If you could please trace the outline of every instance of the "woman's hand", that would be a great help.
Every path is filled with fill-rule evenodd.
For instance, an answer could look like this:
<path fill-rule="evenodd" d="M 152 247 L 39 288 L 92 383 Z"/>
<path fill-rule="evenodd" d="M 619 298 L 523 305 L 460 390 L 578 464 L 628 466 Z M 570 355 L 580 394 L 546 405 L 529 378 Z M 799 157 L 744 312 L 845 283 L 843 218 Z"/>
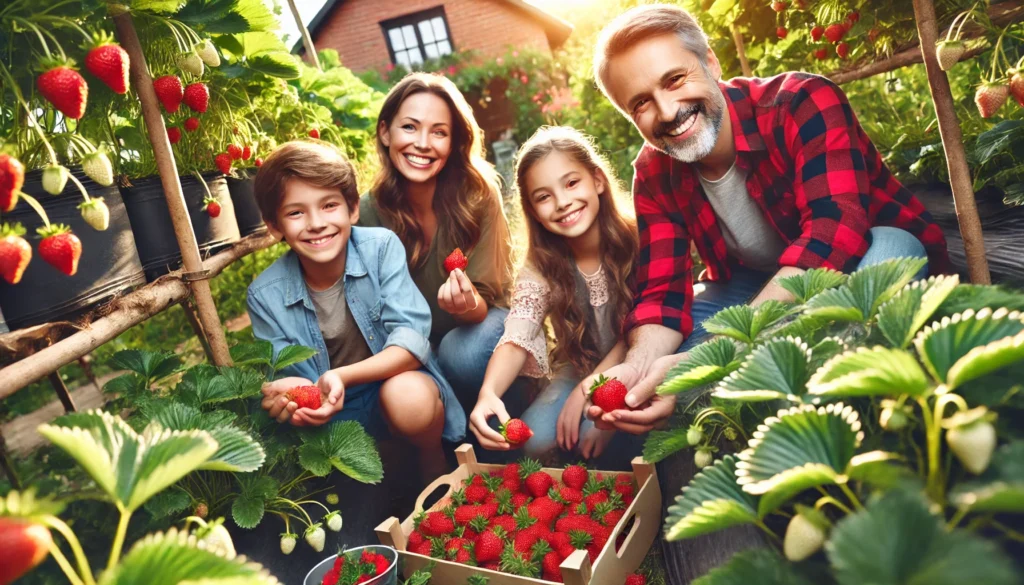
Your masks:
<path fill-rule="evenodd" d="M 292 424 L 296 426 L 321 426 L 329 422 L 334 415 L 343 409 L 345 390 L 345 386 L 337 370 L 328 370 L 315 384 L 321 389 L 322 401 L 321 407 L 317 409 L 303 408 L 296 409 L 291 419 Z"/>
<path fill-rule="evenodd" d="M 492 392 L 482 389 L 479 395 L 477 403 L 469 416 L 470 428 L 480 443 L 482 447 L 491 450 L 509 450 L 511 446 L 502 435 L 488 425 L 488 419 L 492 416 L 497 416 L 500 423 L 504 424 L 511 418 L 507 412 L 502 400 Z"/>
<path fill-rule="evenodd" d="M 289 400 L 285 394 L 294 387 L 314 385 L 310 380 L 299 377 L 287 377 L 271 382 L 265 383 L 262 387 L 263 398 L 261 402 L 262 408 L 267 411 L 269 417 L 280 423 L 288 422 L 298 407 L 296 403 Z"/>
<path fill-rule="evenodd" d="M 460 269 L 456 268 L 450 273 L 447 281 L 440 286 L 437 299 L 439 307 L 453 316 L 463 314 L 475 310 L 482 301 L 479 296 L 475 287 L 466 274 Z"/>
<path fill-rule="evenodd" d="M 579 386 L 573 388 L 560 413 L 556 423 L 556 436 L 559 447 L 566 451 L 572 451 L 576 446 L 579 440 L 579 431 L 583 413 L 586 403 L 586 395 L 579 391 Z M 589 378 L 584 380 L 585 383 Z"/>
<path fill-rule="evenodd" d="M 614 436 L 616 431 L 612 430 L 603 430 L 595 427 L 587 429 L 584 433 L 580 441 L 580 452 L 583 458 L 587 460 L 599 457 Z"/>

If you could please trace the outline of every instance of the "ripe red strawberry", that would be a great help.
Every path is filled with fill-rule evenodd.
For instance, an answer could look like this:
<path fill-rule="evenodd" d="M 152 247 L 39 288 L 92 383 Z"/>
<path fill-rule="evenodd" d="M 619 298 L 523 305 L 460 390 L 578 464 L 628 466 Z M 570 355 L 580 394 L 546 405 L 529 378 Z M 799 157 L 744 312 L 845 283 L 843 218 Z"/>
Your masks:
<path fill-rule="evenodd" d="M 252 152 L 251 147 L 247 144 L 243 147 L 242 151 L 242 155 L 241 155 L 243 160 L 247 160 L 251 158 L 252 154 Z"/>
<path fill-rule="evenodd" d="M 261 167 L 263 163 L 263 159 L 261 157 L 257 157 L 254 161 L 254 165 L 257 167 Z"/>
<path fill-rule="evenodd" d="M 51 533 L 44 525 L 9 517 L 0 517 L 0 550 L 4 551 L 0 559 L 0 583 L 6 584 L 15 582 L 23 575 L 41 563 L 48 556 L 52 541 Z"/>
<path fill-rule="evenodd" d="M 467 486 L 465 490 L 466 501 L 472 504 L 479 504 L 485 501 L 490 492 L 485 485 L 472 484 Z"/>
<path fill-rule="evenodd" d="M 778 38 L 781 39 L 785 39 L 788 33 L 787 29 L 781 26 L 777 28 L 776 33 Z"/>
<path fill-rule="evenodd" d="M 584 496 L 581 490 L 567 486 L 563 486 L 559 491 L 559 497 L 570 505 L 575 505 L 583 502 Z"/>
<path fill-rule="evenodd" d="M 609 498 L 607 491 L 601 490 L 584 497 L 584 502 L 587 507 L 588 511 L 593 512 L 597 503 L 607 502 Z"/>
<path fill-rule="evenodd" d="M 874 43 L 880 34 L 880 29 L 873 27 L 868 32 L 867 36 L 870 43 Z"/>
<path fill-rule="evenodd" d="M 528 514 L 532 517 L 537 518 L 540 523 L 546 527 L 558 517 L 565 510 L 565 506 L 547 496 L 543 496 L 536 499 L 529 503 L 526 507 Z"/>
<path fill-rule="evenodd" d="M 845 20 L 852 25 L 857 23 L 860 19 L 859 12 L 853 11 L 848 14 Z"/>
<path fill-rule="evenodd" d="M 9 212 L 13 210 L 17 204 L 20 195 L 20 191 L 24 183 L 24 168 L 21 162 L 15 158 L 7 154 L 0 154 L 0 212 Z"/>
<path fill-rule="evenodd" d="M 781 12 L 785 11 L 789 3 L 778 0 L 776 0 L 771 3 L 771 8 L 776 12 Z"/>
<path fill-rule="evenodd" d="M 468 266 L 468 260 L 459 247 L 457 248 L 444 260 L 444 269 L 448 274 L 457 268 L 464 271 Z"/>
<path fill-rule="evenodd" d="M 167 132 L 168 138 L 171 144 L 176 144 L 180 141 L 182 136 L 180 128 L 176 127 L 168 127 Z"/>
<path fill-rule="evenodd" d="M 1024 75 L 1019 71 L 1013 71 L 1009 83 L 1009 90 L 1011 94 L 1021 107 L 1024 107 Z"/>
<path fill-rule="evenodd" d="M 460 525 L 465 525 L 470 523 L 475 517 L 482 516 L 486 517 L 486 512 L 481 505 L 468 505 L 459 506 L 455 510 L 455 522 Z"/>
<path fill-rule="evenodd" d="M 191 83 L 184 91 L 183 96 L 184 103 L 192 110 L 201 113 L 207 112 L 209 101 L 209 90 L 206 84 L 201 82 Z"/>
<path fill-rule="evenodd" d="M 828 54 L 826 48 L 819 48 L 814 51 L 814 55 L 816 59 L 821 60 L 826 59 Z"/>
<path fill-rule="evenodd" d="M 216 218 L 220 215 L 221 211 L 221 204 L 215 199 L 208 199 L 210 198 L 204 200 L 204 209 L 211 218 Z"/>
<path fill-rule="evenodd" d="M 242 149 L 238 145 L 232 144 L 228 144 L 227 151 L 230 156 L 232 160 L 240 160 L 242 157 Z"/>
<path fill-rule="evenodd" d="M 519 419 L 510 419 L 500 427 L 500 431 L 503 436 L 510 443 L 514 445 L 518 445 L 526 442 L 529 438 L 533 436 L 533 431 L 529 428 L 525 422 Z"/>
<path fill-rule="evenodd" d="M 30 261 L 32 253 L 31 245 L 21 236 L 26 232 L 20 223 L 6 224 L 0 225 L 0 275 L 10 284 L 17 284 L 21 280 L 23 273 Z"/>
<path fill-rule="evenodd" d="M 82 252 L 81 242 L 77 236 L 73 234 L 68 226 L 61 224 L 52 224 L 39 228 L 37 231 L 43 238 L 39 245 L 39 252 L 42 259 L 66 275 L 72 276 L 77 272 L 78 262 Z"/>
<path fill-rule="evenodd" d="M 985 82 L 976 90 L 975 101 L 980 114 L 984 118 L 988 118 L 995 114 L 1008 99 L 1010 88 L 1006 85 L 994 82 Z"/>
<path fill-rule="evenodd" d="M 445 513 L 438 511 L 428 513 L 424 520 L 420 524 L 419 530 L 425 535 L 437 537 L 452 533 L 455 529 L 454 521 Z"/>
<path fill-rule="evenodd" d="M 173 75 L 167 75 L 154 80 L 153 85 L 157 97 L 167 112 L 173 113 L 177 112 L 183 99 L 184 91 L 183 87 L 179 78 Z M 188 129 L 188 122 L 186 122 L 186 129 Z"/>
<path fill-rule="evenodd" d="M 499 559 L 504 546 L 502 540 L 496 535 L 492 531 L 488 530 L 478 536 L 474 545 L 474 554 L 478 563 L 484 563 Z"/>
<path fill-rule="evenodd" d="M 627 576 L 624 585 L 646 585 L 647 581 L 646 577 L 644 575 L 637 573 L 633 573 Z"/>
<path fill-rule="evenodd" d="M 88 95 L 88 87 L 84 78 L 74 69 L 67 65 L 60 65 L 49 68 L 37 78 L 37 84 L 43 97 L 67 117 L 77 120 L 83 117 Z"/>
<path fill-rule="evenodd" d="M 129 56 L 123 48 L 114 42 L 108 33 L 101 33 L 94 37 L 95 42 L 93 47 L 86 56 L 84 63 L 87 70 L 95 76 L 117 94 L 125 94 L 128 88 L 129 76 Z"/>
<path fill-rule="evenodd" d="M 812 41 L 817 42 L 821 39 L 824 33 L 824 27 L 817 25 L 812 28 L 810 34 Z"/>
<path fill-rule="evenodd" d="M 320 387 L 308 385 L 306 386 L 298 386 L 291 389 L 286 393 L 287 398 L 291 401 L 296 403 L 299 408 L 307 408 L 315 410 L 322 406 L 322 393 Z"/>
<path fill-rule="evenodd" d="M 543 471 L 539 471 L 529 475 L 525 481 L 527 491 L 535 498 L 540 498 L 546 495 L 554 482 L 552 477 Z"/>
<path fill-rule="evenodd" d="M 318 128 L 313 128 L 309 130 L 308 134 L 311 138 L 315 139 L 319 139 L 320 137 L 320 132 Z"/>
<path fill-rule="evenodd" d="M 601 523 L 608 527 L 613 527 L 617 525 L 624 515 L 625 510 L 613 510 L 604 514 L 601 518 Z"/>
<path fill-rule="evenodd" d="M 428 540 L 422 542 L 415 546 L 411 546 L 407 549 L 415 554 L 419 554 L 427 557 L 431 556 L 432 543 Z"/>
<path fill-rule="evenodd" d="M 512 495 L 511 499 L 511 503 L 514 510 L 518 510 L 518 508 L 528 504 L 531 500 L 531 496 L 527 494 L 521 492 L 517 492 Z"/>
<path fill-rule="evenodd" d="M 634 489 L 632 483 L 616 482 L 614 489 L 615 492 L 620 494 L 623 498 L 634 495 Z"/>
<path fill-rule="evenodd" d="M 840 59 L 845 59 L 848 57 L 850 49 L 848 43 L 844 42 L 840 42 L 836 47 L 836 52 Z"/>
<path fill-rule="evenodd" d="M 543 578 L 549 581 L 562 582 L 562 578 L 560 572 L 560 565 L 564 559 L 555 549 L 545 554 L 542 560 L 542 566 Z"/>
<path fill-rule="evenodd" d="M 226 153 L 222 153 L 215 156 L 215 163 L 217 167 L 222 173 L 226 175 L 231 173 L 232 169 L 232 163 L 230 155 Z"/>
<path fill-rule="evenodd" d="M 590 533 L 596 532 L 596 528 L 600 526 L 597 522 L 588 516 L 575 514 L 571 514 L 556 521 L 555 528 L 557 532 L 568 533 L 578 530 Z"/>
<path fill-rule="evenodd" d="M 574 489 L 581 490 L 589 478 L 589 473 L 583 465 L 579 464 L 567 465 L 562 474 L 562 482 L 567 486 Z"/>
<path fill-rule="evenodd" d="M 592 403 L 602 409 L 605 413 L 621 409 L 626 409 L 627 407 L 625 400 L 628 391 L 624 384 L 615 378 L 606 378 L 603 374 L 595 381 L 590 390 L 590 399 Z"/>
<path fill-rule="evenodd" d="M 411 549 L 417 546 L 422 543 L 425 539 L 422 533 L 415 529 L 409 536 L 407 544 L 408 544 L 407 548 Z"/>
<path fill-rule="evenodd" d="M 186 131 L 190 133 L 195 131 L 199 128 L 200 124 L 200 119 L 193 117 L 191 117 L 185 120 L 184 126 Z"/>
<path fill-rule="evenodd" d="M 825 28 L 824 33 L 825 38 L 831 43 L 836 44 L 842 39 L 846 32 L 846 30 L 842 24 L 832 24 Z"/>
<path fill-rule="evenodd" d="M 510 515 L 505 515 L 495 516 L 490 520 L 489 527 L 491 528 L 496 527 L 500 527 L 507 533 L 511 533 L 515 531 L 516 525 L 515 519 Z"/>

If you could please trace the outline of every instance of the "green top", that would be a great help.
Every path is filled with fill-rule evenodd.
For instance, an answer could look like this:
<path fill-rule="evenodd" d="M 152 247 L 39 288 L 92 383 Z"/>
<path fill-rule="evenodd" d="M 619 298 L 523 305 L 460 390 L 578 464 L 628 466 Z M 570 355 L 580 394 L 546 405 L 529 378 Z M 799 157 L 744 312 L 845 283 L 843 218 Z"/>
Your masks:
<path fill-rule="evenodd" d="M 468 260 L 467 274 L 482 298 L 490 306 L 508 307 L 508 294 L 513 278 L 513 264 L 510 233 L 502 207 L 498 204 L 493 206 L 489 216 L 482 221 L 480 239 L 472 250 L 463 250 Z M 411 276 L 430 306 L 432 321 L 430 340 L 435 346 L 451 330 L 460 325 L 453 316 L 440 308 L 437 301 L 438 290 L 449 277 L 443 266 L 444 259 L 452 250 L 438 251 L 437 243 L 440 238 L 434 236 L 424 262 L 418 269 L 411 269 Z M 375 199 L 369 192 L 360 198 L 360 215 L 358 226 L 392 228 L 383 224 L 378 212 Z"/>

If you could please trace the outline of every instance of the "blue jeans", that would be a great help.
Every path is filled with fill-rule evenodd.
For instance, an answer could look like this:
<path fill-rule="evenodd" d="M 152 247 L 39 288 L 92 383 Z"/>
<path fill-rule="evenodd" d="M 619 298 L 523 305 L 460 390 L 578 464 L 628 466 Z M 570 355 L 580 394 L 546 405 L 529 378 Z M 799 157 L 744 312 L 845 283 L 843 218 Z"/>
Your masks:
<path fill-rule="evenodd" d="M 708 335 L 702 326 L 703 322 L 721 310 L 731 306 L 746 303 L 754 297 L 774 274 L 752 270 L 735 264 L 732 268 L 732 278 L 727 281 L 698 283 L 694 285 L 694 298 L 691 311 L 694 325 L 694 331 L 679 348 L 677 352 L 684 352 L 707 340 Z M 880 226 L 871 228 L 872 243 L 858 265 L 858 269 L 898 257 L 927 257 L 926 250 L 919 240 L 907 231 L 896 228 Z M 927 265 L 917 274 L 916 278 L 924 278 L 927 274 Z"/>
<path fill-rule="evenodd" d="M 547 467 L 558 467 L 581 458 L 578 449 L 572 453 L 562 451 L 557 444 L 557 421 L 563 407 L 580 380 L 557 375 L 536 398 L 523 414 L 522 418 L 535 434 L 523 446 L 522 456 L 538 459 Z M 591 468 L 606 470 L 629 470 L 632 458 L 641 453 L 645 436 L 637 436 L 621 432 L 616 433 L 599 457 L 592 459 Z M 594 429 L 594 423 L 581 414 L 579 433 L 580 440 L 587 431 Z"/>

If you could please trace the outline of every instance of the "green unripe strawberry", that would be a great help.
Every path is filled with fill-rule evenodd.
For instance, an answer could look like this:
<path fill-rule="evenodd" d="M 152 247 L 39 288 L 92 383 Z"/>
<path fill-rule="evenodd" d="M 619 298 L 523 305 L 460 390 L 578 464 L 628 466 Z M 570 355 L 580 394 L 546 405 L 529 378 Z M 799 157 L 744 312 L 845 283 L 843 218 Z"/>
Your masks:
<path fill-rule="evenodd" d="M 51 164 L 44 168 L 42 175 L 42 183 L 44 190 L 52 195 L 60 195 L 64 189 L 68 179 L 68 172 L 66 168 L 58 164 Z"/>

